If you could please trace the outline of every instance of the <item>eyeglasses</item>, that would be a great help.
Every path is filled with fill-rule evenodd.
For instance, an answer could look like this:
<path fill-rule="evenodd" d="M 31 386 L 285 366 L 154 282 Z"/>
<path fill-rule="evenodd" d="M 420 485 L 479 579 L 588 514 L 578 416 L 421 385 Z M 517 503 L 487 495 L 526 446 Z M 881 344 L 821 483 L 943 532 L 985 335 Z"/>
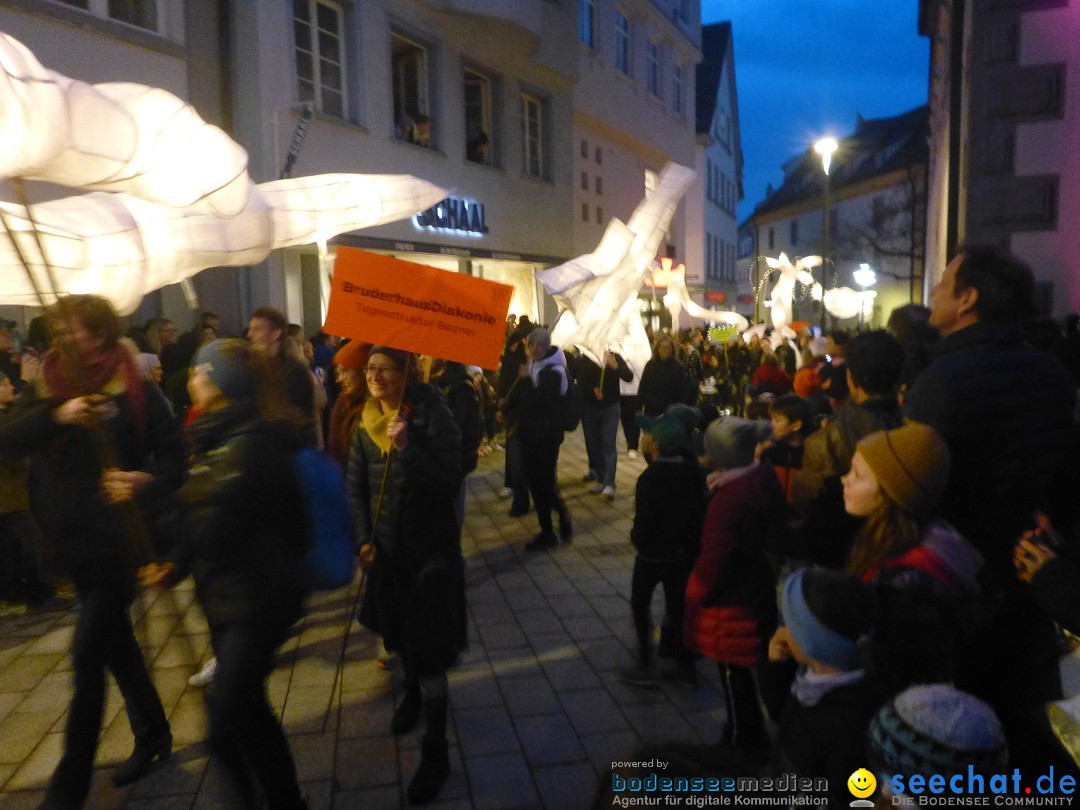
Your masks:
<path fill-rule="evenodd" d="M 365 370 L 368 376 L 377 376 L 382 375 L 384 376 L 392 372 L 395 372 L 401 370 L 393 366 L 367 366 Z"/>

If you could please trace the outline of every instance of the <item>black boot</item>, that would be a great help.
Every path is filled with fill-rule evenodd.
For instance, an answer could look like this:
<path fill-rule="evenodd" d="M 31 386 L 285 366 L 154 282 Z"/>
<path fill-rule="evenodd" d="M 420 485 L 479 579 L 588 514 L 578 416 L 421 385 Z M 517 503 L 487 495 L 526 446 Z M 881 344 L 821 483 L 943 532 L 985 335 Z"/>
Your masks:
<path fill-rule="evenodd" d="M 391 731 L 396 736 L 406 733 L 415 728 L 418 722 L 422 705 L 421 693 L 419 684 L 414 682 L 406 685 L 405 695 L 393 714 L 391 725 Z"/>
<path fill-rule="evenodd" d="M 124 762 L 119 765 L 113 774 L 112 781 L 115 786 L 123 786 L 136 781 L 146 773 L 155 760 L 166 760 L 171 754 L 172 738 L 171 733 L 166 732 L 164 736 L 145 743 L 137 743 L 130 757 Z"/>
<path fill-rule="evenodd" d="M 565 543 L 570 543 L 573 535 L 573 526 L 571 516 L 569 510 L 564 508 L 559 514 L 559 537 Z"/>
<path fill-rule="evenodd" d="M 410 803 L 416 805 L 426 804 L 435 798 L 451 772 L 448 751 L 448 743 L 445 737 L 432 737 L 425 734 L 421 739 L 421 762 L 407 788 L 407 797 Z"/>

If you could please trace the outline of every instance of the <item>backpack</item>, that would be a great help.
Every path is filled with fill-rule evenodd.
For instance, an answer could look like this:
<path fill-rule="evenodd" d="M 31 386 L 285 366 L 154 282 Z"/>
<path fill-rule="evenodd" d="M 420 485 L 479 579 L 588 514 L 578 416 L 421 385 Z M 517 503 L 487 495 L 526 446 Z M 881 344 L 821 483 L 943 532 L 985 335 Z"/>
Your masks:
<path fill-rule="evenodd" d="M 563 431 L 570 432 L 576 430 L 581 421 L 583 410 L 583 397 L 581 389 L 576 380 L 567 373 L 567 391 L 561 398 L 560 409 Z"/>
<path fill-rule="evenodd" d="M 307 447 L 293 454 L 293 463 L 302 491 L 306 519 L 311 545 L 305 563 L 308 584 L 315 590 L 335 590 L 351 583 L 354 575 L 355 559 L 351 509 L 344 478 L 339 467 L 328 454 L 313 447 Z"/>

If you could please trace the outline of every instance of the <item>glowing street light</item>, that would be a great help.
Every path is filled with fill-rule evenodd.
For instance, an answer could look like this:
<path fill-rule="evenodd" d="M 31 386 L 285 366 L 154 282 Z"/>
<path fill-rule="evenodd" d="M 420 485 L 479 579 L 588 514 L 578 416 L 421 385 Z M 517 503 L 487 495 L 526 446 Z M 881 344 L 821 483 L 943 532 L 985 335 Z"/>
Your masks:
<path fill-rule="evenodd" d="M 824 172 L 828 177 L 832 155 L 838 150 L 838 142 L 833 137 L 822 137 L 814 143 L 814 151 L 821 156 L 823 168 Z"/>

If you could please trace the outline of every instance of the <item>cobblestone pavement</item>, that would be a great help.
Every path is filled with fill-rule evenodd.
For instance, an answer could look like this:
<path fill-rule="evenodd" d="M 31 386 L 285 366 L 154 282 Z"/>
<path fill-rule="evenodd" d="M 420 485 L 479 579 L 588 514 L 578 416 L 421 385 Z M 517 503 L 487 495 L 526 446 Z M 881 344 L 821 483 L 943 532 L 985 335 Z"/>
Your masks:
<path fill-rule="evenodd" d="M 600 781 L 609 779 L 611 761 L 627 756 L 645 743 L 716 741 L 725 715 L 713 667 L 699 661 L 700 684 L 695 690 L 667 682 L 653 691 L 623 685 L 615 670 L 630 662 L 635 643 L 628 601 L 633 555 L 628 539 L 633 510 L 633 488 L 645 462 L 620 456 L 615 501 L 591 494 L 580 480 L 587 467 L 580 430 L 566 439 L 560 461 L 560 483 L 576 523 L 573 543 L 549 553 L 526 553 L 522 545 L 536 533 L 535 515 L 508 518 L 509 501 L 501 500 L 503 452 L 489 454 L 470 477 L 463 546 L 467 564 L 470 648 L 450 676 L 452 773 L 433 808 L 588 808 Z M 400 672 L 377 667 L 378 639 L 348 621 L 356 598 L 356 587 L 315 597 L 296 635 L 283 648 L 268 691 L 286 729 L 311 808 L 397 808 L 405 806 L 404 788 L 419 762 L 417 734 L 395 738 L 388 732 L 393 705 L 401 690 Z M 173 756 L 136 784 L 120 789 L 111 786 L 111 770 L 130 753 L 132 737 L 115 684 L 110 684 L 90 807 L 173 810 L 223 807 L 222 776 L 208 755 L 202 690 L 187 686 L 187 677 L 210 655 L 208 631 L 189 582 L 168 593 L 146 593 L 134 606 L 137 633 L 171 723 L 175 741 Z M 59 756 L 70 689 L 69 647 L 75 618 L 74 609 L 0 618 L 0 810 L 36 807 Z M 653 617 L 663 609 L 657 594 Z M 337 671 L 347 631 L 343 666 Z"/>

